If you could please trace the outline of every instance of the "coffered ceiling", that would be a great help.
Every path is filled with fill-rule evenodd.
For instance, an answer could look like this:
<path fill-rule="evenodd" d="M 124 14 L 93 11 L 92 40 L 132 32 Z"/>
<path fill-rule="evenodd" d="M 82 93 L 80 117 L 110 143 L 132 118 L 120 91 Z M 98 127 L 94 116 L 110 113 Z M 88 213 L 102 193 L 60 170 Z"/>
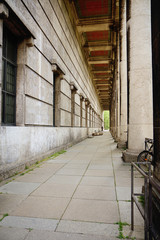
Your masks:
<path fill-rule="evenodd" d="M 118 23 L 119 9 L 119 0 L 70 0 L 67 6 L 68 6 L 72 12 L 73 20 L 75 24 L 79 37 L 81 46 L 82 46 L 83 50 L 91 76 L 102 106 L 103 110 L 106 110 L 110 108 L 110 104 L 112 91 L 112 85 L 114 76 L 116 43 L 116 29 Z"/>

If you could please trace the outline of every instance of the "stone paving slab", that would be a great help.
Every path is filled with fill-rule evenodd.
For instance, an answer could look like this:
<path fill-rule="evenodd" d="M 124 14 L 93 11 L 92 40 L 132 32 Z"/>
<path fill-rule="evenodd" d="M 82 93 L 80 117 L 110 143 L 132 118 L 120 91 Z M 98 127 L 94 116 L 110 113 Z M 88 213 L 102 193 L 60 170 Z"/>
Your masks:
<path fill-rule="evenodd" d="M 16 182 L 24 182 L 28 183 L 26 182 L 37 183 L 42 183 L 46 181 L 48 178 L 49 180 L 49 177 L 47 173 L 42 173 L 44 174 L 34 172 L 32 173 L 25 174 L 16 178 Z"/>
<path fill-rule="evenodd" d="M 44 173 L 49 175 L 47 176 L 51 176 L 52 175 L 57 171 L 65 165 L 63 163 L 59 164 L 61 163 L 48 164 L 47 161 L 44 165 L 43 163 L 39 168 L 35 168 L 33 172 L 34 173 L 39 173 L 43 174 Z"/>
<path fill-rule="evenodd" d="M 135 238 L 141 240 L 139 239 L 144 240 L 144 227 L 143 225 L 141 226 L 136 226 L 134 227 L 134 231 L 131 231 L 131 227 L 129 226 L 123 226 L 123 232 L 124 236 L 129 236 L 131 238 Z"/>
<path fill-rule="evenodd" d="M 84 164 L 86 163 L 76 163 L 78 164 L 74 163 L 71 163 L 73 162 L 67 164 L 62 168 L 65 169 L 86 169 L 88 165 L 88 163 Z"/>
<path fill-rule="evenodd" d="M 65 164 L 71 161 L 71 159 L 62 159 L 64 158 L 60 159 L 54 158 L 56 159 L 51 159 L 46 162 L 50 164 L 52 163 L 53 164 L 57 164 L 55 163 L 59 164 L 57 163 Z"/>
<path fill-rule="evenodd" d="M 131 200 L 131 187 L 116 187 L 117 197 L 118 200 Z M 134 192 L 139 193 L 143 192 L 142 191 L 142 187 L 136 187 L 135 189 L 134 187 Z"/>
<path fill-rule="evenodd" d="M 75 159 L 70 162 L 75 164 L 76 163 L 80 164 L 79 163 L 89 164 L 91 160 L 91 156 L 90 158 L 88 157 L 85 159 L 82 157 L 77 158 L 79 157 L 75 157 Z"/>
<path fill-rule="evenodd" d="M 86 221 L 104 223 L 114 223 L 119 221 L 118 209 L 117 202 L 115 201 L 104 201 L 92 200 L 72 199 L 62 219 L 67 220 L 71 220 Z"/>
<path fill-rule="evenodd" d="M 77 176 L 82 176 L 84 174 L 85 170 L 86 169 L 66 169 L 62 168 L 62 169 L 56 172 L 56 175 L 69 175 L 72 176 L 70 175 Z"/>
<path fill-rule="evenodd" d="M 47 240 L 115 240 L 117 239 L 113 237 L 99 236 L 95 235 L 97 236 L 86 234 L 80 234 L 64 233 L 48 231 L 40 231 L 34 230 L 30 232 L 25 240 L 42 240 L 46 239 Z M 5 240 L 9 240 L 11 239 L 7 239 Z"/>
<path fill-rule="evenodd" d="M 55 175 L 49 179 L 48 182 L 49 183 L 64 184 L 72 184 L 76 185 L 79 184 L 80 181 L 82 177 L 80 176 L 71 176 L 67 175 L 69 176 L 63 175 Z"/>
<path fill-rule="evenodd" d="M 126 223 L 131 224 L 131 202 L 119 201 L 119 205 L 121 220 L 123 222 L 128 222 Z M 134 212 L 135 216 L 134 219 L 135 225 L 143 226 L 144 225 L 144 221 L 139 211 L 135 205 L 134 206 Z"/>
<path fill-rule="evenodd" d="M 113 170 L 109 170 L 99 169 L 88 169 L 85 174 L 85 176 L 103 176 L 101 177 L 106 176 L 113 176 Z"/>
<path fill-rule="evenodd" d="M 59 224 L 57 230 L 59 232 L 79 233 L 83 234 L 87 234 L 100 235 L 98 236 L 103 235 L 107 237 L 113 237 L 118 236 L 119 232 L 118 230 L 118 226 L 115 224 L 109 224 L 97 223 L 85 222 L 73 221 L 69 221 L 61 220 Z"/>
<path fill-rule="evenodd" d="M 111 159 L 107 159 L 109 160 L 102 158 L 100 159 L 96 159 L 91 161 L 90 164 L 95 164 L 100 165 L 98 164 L 106 165 L 107 163 L 108 166 L 112 166 L 112 162 Z"/>
<path fill-rule="evenodd" d="M 26 200 L 21 203 L 12 213 L 11 215 L 14 216 L 18 216 L 44 218 L 49 218 L 58 219 L 61 217 L 69 202 L 69 198 L 63 198 L 45 197 L 29 196 Z"/>
<path fill-rule="evenodd" d="M 32 192 L 41 185 L 40 184 L 40 183 L 19 182 L 11 182 L 9 183 L 4 185 L 0 187 L 0 192 L 11 194 L 17 194 L 28 195 Z"/>
<path fill-rule="evenodd" d="M 114 178 L 112 177 L 98 177 L 84 176 L 81 182 L 81 185 L 87 185 L 102 186 L 107 186 L 111 187 L 110 186 L 114 187 Z"/>
<path fill-rule="evenodd" d="M 116 186 L 119 187 L 130 187 L 131 185 L 131 178 L 117 177 L 116 178 Z M 144 179 L 142 178 L 135 178 L 134 181 L 134 187 L 139 187 L 143 185 L 144 183 Z"/>
<path fill-rule="evenodd" d="M 2 222 L 0 222 L 0 226 L 7 227 L 11 227 L 20 228 L 29 229 L 46 230 L 50 230 L 54 231 L 56 228 L 59 221 L 58 220 L 50 219 L 32 218 L 22 217 L 12 216 L 8 216 L 7 218 L 6 216 Z"/>
<path fill-rule="evenodd" d="M 75 192 L 76 185 L 74 184 L 59 184 L 49 183 L 47 182 L 42 185 L 35 191 L 30 195 L 35 196 L 43 196 L 65 198 L 70 198 L 73 194 L 74 190 Z"/>
<path fill-rule="evenodd" d="M 101 200 L 111 200 L 116 201 L 115 189 L 111 187 L 92 186 L 87 186 L 79 185 L 73 197 L 74 198 L 84 199 Z"/>
<path fill-rule="evenodd" d="M 29 232 L 29 231 L 25 229 L 11 228 L 4 227 L 0 227 L 0 239 L 3 240 L 25 240 Z"/>
<path fill-rule="evenodd" d="M 17 177 L 8 188 L 12 193 L 10 194 L 0 194 L 0 216 L 8 212 L 9 216 L 3 219 L 1 223 L 10 222 L 9 227 L 0 226 L 0 240 L 45 240 L 64 240 L 115 240 L 117 235 L 118 227 L 115 223 L 120 221 L 130 223 L 130 181 L 131 169 L 130 164 L 124 163 L 121 158 L 121 151 L 118 149 L 109 132 L 101 136 L 92 138 L 84 141 L 68 149 L 66 153 L 42 163 L 39 168 L 35 168 L 32 172 L 27 173 L 23 176 Z M 138 239 L 142 240 L 141 235 L 143 231 L 143 220 L 139 212 L 135 206 L 135 224 L 142 227 L 134 231 Z M 138 173 L 134 172 L 135 178 L 135 186 L 141 191 L 141 186 L 143 181 Z M 124 228 L 124 236 L 130 235 L 130 228 Z M 49 231 L 41 228 L 43 221 L 47 223 L 43 227 L 45 228 L 49 227 Z M 19 225 L 20 229 L 14 228 L 15 224 Z M 5 238 L 1 239 L 1 233 Z M 16 190 L 18 194 L 13 194 Z M 69 174 L 77 174 L 75 175 L 67 175 Z M 26 185 L 30 186 L 22 188 Z M 6 184 L 1 187 L 6 187 Z M 24 191 L 27 194 L 23 195 Z M 133 232 L 131 236 L 134 237 Z"/>
<path fill-rule="evenodd" d="M 103 164 L 97 163 L 90 163 L 89 168 L 88 166 L 88 170 L 113 170 L 113 168 L 112 164 L 106 164 L 108 163 Z"/>
<path fill-rule="evenodd" d="M 123 171 L 115 170 L 115 174 L 116 178 L 120 177 L 127 178 L 131 178 L 131 172 L 129 171 Z"/>
<path fill-rule="evenodd" d="M 104 158 L 104 159 L 108 157 L 111 157 L 111 153 L 110 155 L 109 153 L 107 157 L 105 151 L 103 154 L 102 152 L 100 153 L 96 152 L 98 153 L 95 153 L 93 159 L 98 159 L 96 158 L 100 159 L 98 158 Z"/>
<path fill-rule="evenodd" d="M 6 194 L 0 194 L 0 214 L 6 214 L 6 213 L 10 214 L 23 200 L 27 198 L 27 195 L 22 195 Z"/>

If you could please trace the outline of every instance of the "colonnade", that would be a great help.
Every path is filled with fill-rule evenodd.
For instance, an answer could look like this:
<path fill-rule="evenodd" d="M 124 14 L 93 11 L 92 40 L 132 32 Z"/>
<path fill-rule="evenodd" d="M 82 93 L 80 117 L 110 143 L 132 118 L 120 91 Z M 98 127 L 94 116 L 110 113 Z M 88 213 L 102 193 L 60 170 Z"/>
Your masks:
<path fill-rule="evenodd" d="M 152 83 L 152 66 L 151 43 L 151 8 L 150 0 L 143 0 L 139 1 L 131 0 L 130 1 L 122 0 L 120 8 L 120 21 L 116 31 L 117 43 L 115 58 L 114 80 L 113 85 L 112 101 L 110 110 L 111 114 L 111 132 L 114 139 L 118 142 L 118 146 L 127 148 L 123 155 L 124 161 L 134 161 L 140 151 L 144 150 L 144 141 L 146 137 L 153 138 L 153 116 Z"/>

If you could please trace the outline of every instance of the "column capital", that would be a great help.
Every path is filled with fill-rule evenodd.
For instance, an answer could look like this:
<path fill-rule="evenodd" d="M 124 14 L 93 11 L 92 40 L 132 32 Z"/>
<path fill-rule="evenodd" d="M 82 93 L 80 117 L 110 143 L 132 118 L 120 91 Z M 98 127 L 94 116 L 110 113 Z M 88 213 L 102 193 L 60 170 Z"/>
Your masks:
<path fill-rule="evenodd" d="M 70 87 L 71 91 L 77 92 L 78 89 L 75 83 L 74 82 L 70 82 Z"/>
<path fill-rule="evenodd" d="M 85 98 L 85 105 L 88 106 L 89 106 L 90 102 L 88 98 Z"/>
<path fill-rule="evenodd" d="M 9 11 L 5 4 L 1 3 L 0 4 L 0 19 L 8 18 L 9 16 Z"/>
<path fill-rule="evenodd" d="M 57 73 L 65 75 L 66 74 L 64 70 L 57 61 L 58 60 L 52 59 L 51 60 L 51 67 L 53 72 L 57 72 Z"/>
<path fill-rule="evenodd" d="M 26 40 L 26 45 L 29 47 L 33 47 L 34 45 L 34 39 L 35 38 L 31 37 L 27 39 Z"/>
<path fill-rule="evenodd" d="M 84 95 L 82 93 L 79 95 L 81 100 L 83 101 L 84 99 Z"/>

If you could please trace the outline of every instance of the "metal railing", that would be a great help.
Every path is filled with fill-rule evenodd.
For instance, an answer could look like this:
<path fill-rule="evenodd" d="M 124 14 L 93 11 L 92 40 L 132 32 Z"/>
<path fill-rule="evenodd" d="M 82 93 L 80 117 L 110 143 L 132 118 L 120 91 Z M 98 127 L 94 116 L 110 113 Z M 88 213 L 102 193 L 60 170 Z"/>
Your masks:
<path fill-rule="evenodd" d="M 134 203 L 135 203 L 144 220 L 144 234 L 145 240 L 152 240 L 153 238 L 159 240 L 160 238 L 154 227 L 152 223 L 152 199 L 153 193 L 160 201 L 160 187 L 153 178 L 152 176 L 151 178 L 151 163 L 147 163 L 149 166 L 149 170 L 148 174 L 147 174 L 136 165 L 143 164 L 147 164 L 144 162 L 138 162 L 136 163 L 132 162 L 131 165 L 131 230 L 134 230 Z M 144 178 L 144 193 L 134 193 L 134 167 Z M 138 197 L 143 196 L 144 198 L 144 208 L 140 202 L 139 202 Z"/>

